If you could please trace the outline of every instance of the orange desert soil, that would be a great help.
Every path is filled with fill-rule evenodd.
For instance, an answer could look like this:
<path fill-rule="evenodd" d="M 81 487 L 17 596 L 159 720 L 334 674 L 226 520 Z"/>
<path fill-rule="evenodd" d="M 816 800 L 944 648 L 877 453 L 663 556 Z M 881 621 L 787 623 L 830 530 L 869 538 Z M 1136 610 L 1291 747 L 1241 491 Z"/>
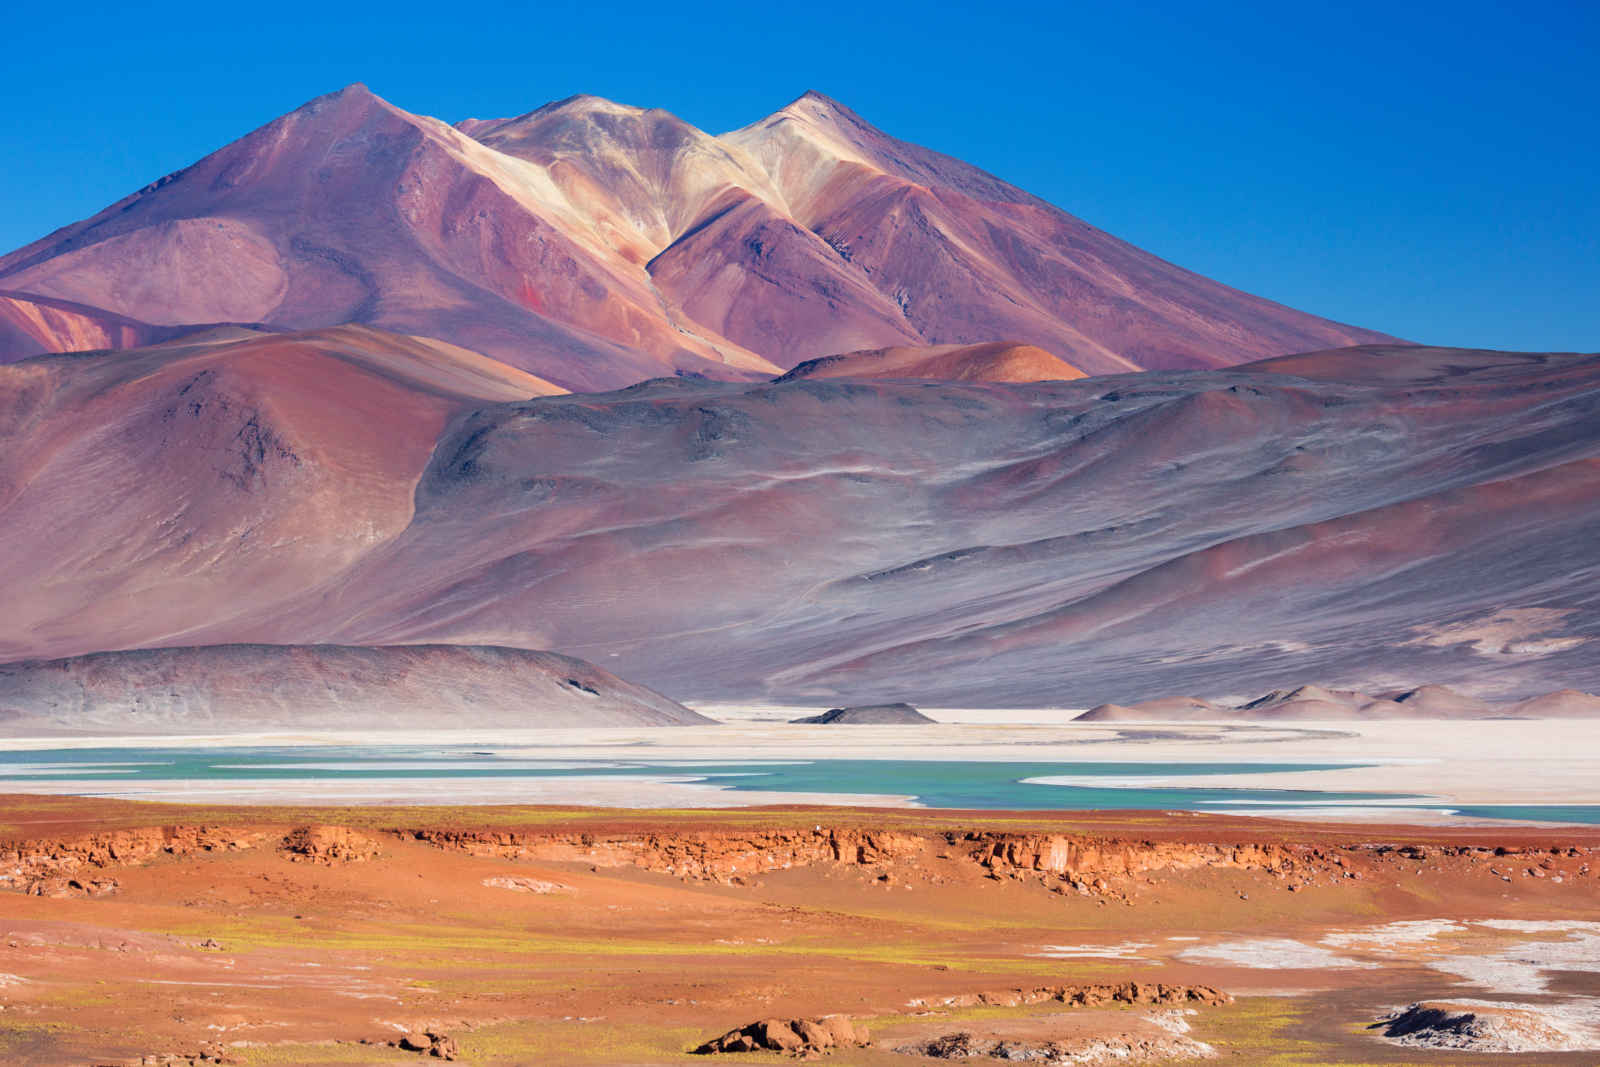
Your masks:
<path fill-rule="evenodd" d="M 912 1064 L 956 1056 L 1083 1055 L 1081 1062 L 1171 1062 L 1204 1055 L 1235 1063 L 1474 1063 L 1481 1054 L 1390 1044 L 1367 1027 L 1411 1003 L 1496 995 L 1415 961 L 1251 964 L 1239 944 L 1361 944 L 1361 930 L 1444 920 L 1582 922 L 1600 918 L 1600 828 L 1346 826 L 1165 813 L 1032 814 L 778 808 L 686 813 L 531 807 L 296 809 L 198 807 L 0 796 L 0 1063 L 237 1063 L 708 1063 L 690 1050 L 727 1036 L 820 1034 L 843 1015 L 865 1045 L 717 1054 L 716 1061 L 759 1064 L 804 1054 L 850 1064 Z M 1550 989 L 1573 1003 L 1600 994 L 1593 972 L 1555 972 Z M 1518 1054 L 1519 1063 L 1595 1063 L 1593 1050 Z"/>

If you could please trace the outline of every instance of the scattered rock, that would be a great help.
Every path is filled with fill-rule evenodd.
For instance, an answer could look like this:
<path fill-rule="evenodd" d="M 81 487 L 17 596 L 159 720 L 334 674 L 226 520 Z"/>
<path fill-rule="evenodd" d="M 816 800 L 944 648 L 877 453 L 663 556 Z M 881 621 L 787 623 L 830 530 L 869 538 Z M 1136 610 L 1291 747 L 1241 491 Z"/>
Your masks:
<path fill-rule="evenodd" d="M 378 842 L 364 833 L 346 827 L 322 825 L 298 827 L 284 837 L 280 849 L 293 862 L 310 862 L 327 865 L 369 860 L 381 854 Z"/>
<path fill-rule="evenodd" d="M 783 1052 L 799 1056 L 819 1054 L 835 1049 L 864 1047 L 870 1042 L 866 1029 L 855 1025 L 845 1015 L 833 1014 L 814 1018 L 787 1020 L 772 1018 L 755 1022 L 706 1042 L 692 1051 L 699 1055 L 764 1051 Z"/>
<path fill-rule="evenodd" d="M 210 1065 L 230 1065 L 239 1063 L 238 1059 L 226 1054 L 222 1046 L 212 1044 L 203 1046 L 196 1051 L 187 1053 L 173 1052 L 147 1054 L 133 1060 L 123 1061 L 129 1067 L 210 1067 Z"/>
<path fill-rule="evenodd" d="M 406 1034 L 394 1041 L 390 1042 L 391 1046 L 406 1051 L 419 1053 L 443 1060 L 454 1061 L 459 1054 L 459 1049 L 455 1040 L 446 1033 L 430 1029 Z"/>
<path fill-rule="evenodd" d="M 972 1058 L 985 1054 L 982 1043 L 969 1032 L 962 1031 L 938 1037 L 923 1045 L 897 1049 L 902 1052 L 913 1052 L 933 1058 L 943 1059 Z"/>
<path fill-rule="evenodd" d="M 486 887 L 507 889 L 512 891 L 542 895 L 574 891 L 572 887 L 561 883 L 553 882 L 522 876 L 498 876 L 484 879 L 482 883 Z"/>
<path fill-rule="evenodd" d="M 1152 1037 L 1129 1034 L 1069 1041 L 1050 1040 L 1039 1042 L 1010 1038 L 981 1038 L 963 1030 L 927 1041 L 900 1046 L 893 1050 L 901 1054 L 948 1060 L 988 1059 L 1010 1062 L 1034 1062 L 1077 1065 L 1152 1062 L 1164 1063 L 1213 1057 L 1216 1051 L 1209 1046 L 1182 1036 Z"/>
<path fill-rule="evenodd" d="M 1178 1006 L 1196 1004 L 1219 1006 L 1233 1001 L 1228 994 L 1209 986 L 1135 982 L 1108 983 L 1046 986 L 912 999 L 907 1006 L 913 1008 L 959 1008 L 985 1006 L 1011 1007 L 1040 1004 L 1055 1001 L 1072 1006 L 1095 1007 L 1117 1004 Z"/>

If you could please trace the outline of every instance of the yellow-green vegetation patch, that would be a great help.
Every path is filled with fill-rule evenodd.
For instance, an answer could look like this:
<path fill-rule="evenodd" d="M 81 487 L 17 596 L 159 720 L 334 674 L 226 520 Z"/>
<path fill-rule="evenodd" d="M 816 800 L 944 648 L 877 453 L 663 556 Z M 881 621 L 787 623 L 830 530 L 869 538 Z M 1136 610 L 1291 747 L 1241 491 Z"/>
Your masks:
<path fill-rule="evenodd" d="M 1122 1011 L 1148 1014 L 1152 1006 L 1110 1003 L 1084 1008 L 1053 1000 L 1045 1000 L 1037 1003 L 1011 1006 L 995 1005 L 977 1005 L 958 1007 L 946 1007 L 934 1004 L 916 1010 L 920 1013 L 914 1016 L 898 1013 L 854 1019 L 859 1023 L 865 1024 L 872 1033 L 892 1032 L 899 1028 L 923 1026 L 931 1022 L 945 1025 L 1002 1022 L 1030 1018 L 1037 1015 L 1058 1015 L 1078 1010 L 1102 1012 L 1109 1011 Z"/>
<path fill-rule="evenodd" d="M 0 1039 L 12 1036 L 35 1036 L 41 1034 L 52 1034 L 70 1032 L 80 1029 L 75 1025 L 56 1021 L 18 1020 L 9 1018 L 0 1022 Z"/>
<path fill-rule="evenodd" d="M 1202 1009 L 1193 1022 L 1193 1037 L 1214 1045 L 1223 1055 L 1237 1058 L 1253 1067 L 1320 1067 L 1333 1061 L 1349 1067 L 1421 1067 L 1413 1061 L 1360 1061 L 1343 1058 L 1334 1047 L 1298 1035 L 1304 1032 L 1307 1017 L 1318 1010 L 1314 1000 L 1303 998 L 1264 997 L 1241 997 L 1232 1004 Z"/>
<path fill-rule="evenodd" d="M 76 986 L 57 986 L 36 999 L 39 1005 L 57 1008 L 78 1008 L 110 1005 L 118 1001 L 119 997 L 107 988 Z"/>
<path fill-rule="evenodd" d="M 244 1067 L 342 1067 L 346 1065 L 413 1063 L 417 1061 L 417 1055 L 383 1045 L 364 1045 L 352 1042 L 320 1042 L 261 1045 L 228 1049 L 229 1054 Z"/>
<path fill-rule="evenodd" d="M 482 1027 L 453 1034 L 459 1046 L 461 1061 L 476 1064 L 565 1064 L 660 1063 L 676 1061 L 703 1062 L 701 1058 L 690 1055 L 688 1050 L 717 1035 L 702 1028 L 678 1026 L 653 1026 L 623 1023 L 608 1018 L 589 1021 L 521 1022 Z M 753 1064 L 792 1062 L 779 1055 L 755 1053 L 739 1057 L 739 1062 Z"/>
<path fill-rule="evenodd" d="M 224 942 L 230 952 L 242 952 L 254 948 L 285 947 L 305 948 L 309 928 L 307 922 L 287 916 L 268 913 L 249 916 L 215 913 L 192 921 L 159 924 L 160 931 L 177 937 L 198 939 L 211 938 Z M 325 931 L 318 929 L 318 943 L 323 943 Z"/>
<path fill-rule="evenodd" d="M 18 1020 L 8 1018 L 0 1022 L 0 1063 L 23 1063 L 38 1059 L 56 1061 L 62 1058 L 79 1028 L 68 1024 L 54 1021 Z"/>

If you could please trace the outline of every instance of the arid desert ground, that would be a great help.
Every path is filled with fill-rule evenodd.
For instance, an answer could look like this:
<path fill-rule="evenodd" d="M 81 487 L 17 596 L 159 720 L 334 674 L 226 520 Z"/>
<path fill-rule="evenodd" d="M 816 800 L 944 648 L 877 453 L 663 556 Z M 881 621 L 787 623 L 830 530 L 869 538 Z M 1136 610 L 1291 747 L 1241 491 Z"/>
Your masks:
<path fill-rule="evenodd" d="M 917 808 L 913 797 L 735 792 L 679 773 L 655 779 L 378 779 L 359 782 L 38 782 L 0 799 L 0 1040 L 9 1063 L 381 1064 L 453 1059 L 478 1064 L 703 1062 L 699 1047 L 731 1033 L 755 1049 L 703 1054 L 744 1064 L 826 1055 L 839 1064 L 965 1062 L 1322 1064 L 1595 1063 L 1600 1047 L 1600 826 L 1469 819 L 1440 812 L 1448 804 L 1600 805 L 1600 782 L 1587 765 L 1596 725 L 1531 721 L 1118 725 L 1064 723 L 1065 713 L 932 709 L 926 726 L 803 726 L 784 721 L 796 708 L 702 707 L 727 726 L 533 731 L 495 740 L 501 755 L 594 762 L 645 749 L 663 760 L 830 760 L 869 750 L 885 760 L 1056 761 L 1167 763 L 1178 781 L 1185 762 L 1365 764 L 1360 768 L 1221 776 L 1215 785 L 1427 795 L 1433 809 L 1397 800 L 1236 812 L 1040 812 Z M 183 739 L 192 749 L 272 742 L 325 752 L 338 734 Z M 62 740 L 13 742 L 10 759 Z M 373 735 L 373 745 L 426 738 Z"/>

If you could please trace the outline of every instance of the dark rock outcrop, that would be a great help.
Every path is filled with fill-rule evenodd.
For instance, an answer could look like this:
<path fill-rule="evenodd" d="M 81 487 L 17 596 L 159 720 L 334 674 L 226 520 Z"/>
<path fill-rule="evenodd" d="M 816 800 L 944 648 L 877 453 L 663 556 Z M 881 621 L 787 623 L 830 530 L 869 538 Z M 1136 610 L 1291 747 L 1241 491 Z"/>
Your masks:
<path fill-rule="evenodd" d="M 1413 1003 L 1397 1010 L 1371 1027 L 1397 1043 L 1414 1047 L 1459 1049 L 1482 1053 L 1522 1053 L 1574 1050 L 1585 1046 L 1542 1006 L 1468 1001 L 1428 1001 Z"/>
<path fill-rule="evenodd" d="M 700 1055 L 764 1051 L 779 1052 L 802 1056 L 842 1049 L 864 1047 L 870 1042 L 866 1027 L 855 1025 L 844 1015 L 832 1014 L 819 1017 L 784 1020 L 776 1018 L 761 1020 L 730 1031 L 695 1048 L 693 1052 Z"/>
<path fill-rule="evenodd" d="M 819 715 L 800 718 L 791 721 L 802 724 L 849 725 L 903 725 L 931 723 L 935 721 L 919 712 L 915 707 L 907 703 L 901 703 L 835 708 Z"/>

